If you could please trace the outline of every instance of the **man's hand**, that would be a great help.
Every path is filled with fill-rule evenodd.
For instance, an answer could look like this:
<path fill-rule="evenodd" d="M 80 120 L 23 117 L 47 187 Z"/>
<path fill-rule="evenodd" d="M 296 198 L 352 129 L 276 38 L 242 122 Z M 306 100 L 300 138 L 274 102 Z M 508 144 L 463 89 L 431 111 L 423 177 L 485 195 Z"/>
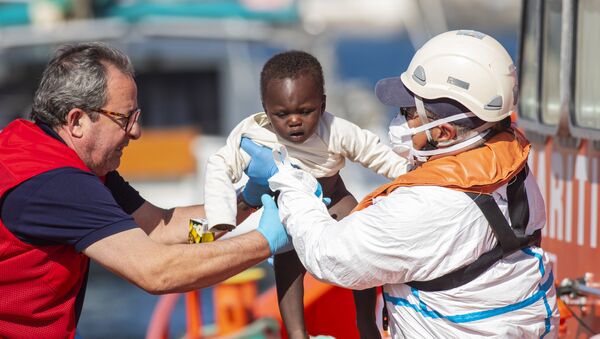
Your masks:
<path fill-rule="evenodd" d="M 260 185 L 251 180 L 249 180 L 243 188 L 241 193 L 243 201 L 249 206 L 256 208 L 262 206 L 261 198 L 263 194 L 267 194 L 271 195 L 272 194 L 270 189 L 267 184 L 267 186 Z"/>
<path fill-rule="evenodd" d="M 268 179 L 279 171 L 274 161 L 273 156 L 272 149 L 264 146 L 259 145 L 247 138 L 243 137 L 240 144 L 241 148 L 252 158 L 244 172 L 249 177 L 249 181 L 268 188 Z"/>
<path fill-rule="evenodd" d="M 272 254 L 277 254 L 289 251 L 293 248 L 291 240 L 279 218 L 279 211 L 273 199 L 265 193 L 261 198 L 263 206 L 263 213 L 260 219 L 257 231 L 261 233 L 266 239 L 268 243 Z"/>

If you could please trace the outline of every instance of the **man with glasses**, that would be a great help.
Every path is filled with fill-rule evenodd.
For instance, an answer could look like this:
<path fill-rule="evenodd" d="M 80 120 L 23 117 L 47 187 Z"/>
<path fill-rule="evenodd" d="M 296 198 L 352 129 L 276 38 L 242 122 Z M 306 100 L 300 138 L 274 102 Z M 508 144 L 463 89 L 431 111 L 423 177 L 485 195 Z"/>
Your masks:
<path fill-rule="evenodd" d="M 141 137 L 140 116 L 133 68 L 128 58 L 121 52 L 103 43 L 85 43 L 62 47 L 48 64 L 34 98 L 31 117 L 33 121 L 15 120 L 0 132 L 0 322 L 0 337 L 31 337 L 42 338 L 73 337 L 83 301 L 90 258 L 139 287 L 153 294 L 180 292 L 201 288 L 223 280 L 269 257 L 288 241 L 283 229 L 264 227 L 247 234 L 214 243 L 187 245 L 189 218 L 205 216 L 203 206 L 194 206 L 162 209 L 145 200 L 116 172 L 124 147 Z"/>

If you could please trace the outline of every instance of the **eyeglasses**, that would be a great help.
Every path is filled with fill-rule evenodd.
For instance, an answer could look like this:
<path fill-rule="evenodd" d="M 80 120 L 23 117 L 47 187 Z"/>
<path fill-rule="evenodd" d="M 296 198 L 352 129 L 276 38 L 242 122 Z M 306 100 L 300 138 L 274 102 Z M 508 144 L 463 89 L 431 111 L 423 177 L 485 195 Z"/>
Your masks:
<path fill-rule="evenodd" d="M 128 134 L 133 127 L 133 126 L 138 120 L 141 113 L 141 109 L 139 108 L 131 112 L 126 113 L 122 113 L 114 112 L 102 109 L 96 109 L 92 111 L 103 114 L 107 116 L 117 124 L 122 125 L 118 120 L 123 119 L 127 119 L 125 126 L 121 126 Z M 116 119 L 112 118 L 116 116 Z"/>
<path fill-rule="evenodd" d="M 415 107 L 400 107 L 400 109 L 399 113 L 405 117 L 407 121 L 408 120 L 411 120 L 417 117 L 418 115 L 418 114 L 414 108 Z"/>
<path fill-rule="evenodd" d="M 405 117 L 407 121 L 419 117 L 419 114 L 415 107 L 401 107 L 399 113 Z M 435 120 L 435 116 L 428 111 L 426 111 L 426 116 L 428 119 Z"/>

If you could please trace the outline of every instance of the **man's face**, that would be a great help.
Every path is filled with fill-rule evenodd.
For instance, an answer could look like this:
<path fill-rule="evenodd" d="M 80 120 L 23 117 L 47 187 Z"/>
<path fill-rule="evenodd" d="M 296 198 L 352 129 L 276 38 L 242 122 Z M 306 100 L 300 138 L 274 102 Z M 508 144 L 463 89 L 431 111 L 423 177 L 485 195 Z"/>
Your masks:
<path fill-rule="evenodd" d="M 297 78 L 271 79 L 267 85 L 263 101 L 263 106 L 268 117 L 277 135 L 282 138 L 293 143 L 301 143 L 307 140 L 315 131 L 322 113 L 325 108 L 325 95 L 322 94 L 321 89 L 311 74 L 302 75 Z"/>
<path fill-rule="evenodd" d="M 130 131 L 126 132 L 127 119 L 122 117 L 108 115 L 99 113 L 99 119 L 92 123 L 89 132 L 86 136 L 84 157 L 82 158 L 88 167 L 97 175 L 101 176 L 118 168 L 123 151 L 131 139 L 137 140 L 141 135 L 141 129 L 138 123 L 134 123 Z M 133 79 L 129 76 L 122 73 L 112 65 L 109 65 L 107 76 L 108 98 L 106 105 L 99 108 L 107 111 L 128 114 L 133 112 L 138 108 L 137 97 L 137 88 Z"/>
<path fill-rule="evenodd" d="M 411 128 L 415 128 L 423 125 L 423 123 L 417 112 L 416 107 L 411 107 L 404 112 L 406 112 L 405 116 L 409 127 Z M 417 150 L 421 150 L 428 144 L 427 135 L 425 131 L 416 134 L 412 136 L 412 140 L 413 148 Z M 439 133 L 439 127 L 434 127 L 429 130 L 433 139 L 436 140 Z M 426 122 L 430 122 L 429 118 Z"/>

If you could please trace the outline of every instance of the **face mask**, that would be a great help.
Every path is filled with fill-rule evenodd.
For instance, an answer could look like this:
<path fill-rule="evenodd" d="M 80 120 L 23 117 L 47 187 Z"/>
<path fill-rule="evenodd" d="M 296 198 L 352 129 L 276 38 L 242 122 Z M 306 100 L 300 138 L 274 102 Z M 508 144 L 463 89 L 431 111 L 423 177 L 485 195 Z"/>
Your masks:
<path fill-rule="evenodd" d="M 415 128 L 410 128 L 405 118 L 402 114 L 398 114 L 392 121 L 390 125 L 389 135 L 392 148 L 397 154 L 406 158 L 413 164 L 417 161 L 421 163 L 426 162 L 431 156 L 453 152 L 472 145 L 484 139 L 486 135 L 491 131 L 489 129 L 494 123 L 486 123 L 473 130 L 472 134 L 450 143 L 442 144 L 438 144 L 438 148 L 431 150 L 415 150 L 412 144 L 412 136 L 418 133 L 428 131 L 432 128 L 439 126 L 445 123 L 476 116 L 473 113 L 467 112 L 436 120 Z"/>
<path fill-rule="evenodd" d="M 402 114 L 398 113 L 396 117 L 391 121 L 389 128 L 389 133 L 390 143 L 393 151 L 399 155 L 403 157 L 408 158 L 412 147 L 412 136 L 410 133 L 410 129 L 407 122 L 405 117 Z"/>
<path fill-rule="evenodd" d="M 411 130 L 406 119 L 402 114 L 398 113 L 396 117 L 391 121 L 388 132 L 392 149 L 398 155 L 408 160 L 410 167 L 414 167 L 416 163 L 416 160 L 412 143 L 412 137 Z"/>

